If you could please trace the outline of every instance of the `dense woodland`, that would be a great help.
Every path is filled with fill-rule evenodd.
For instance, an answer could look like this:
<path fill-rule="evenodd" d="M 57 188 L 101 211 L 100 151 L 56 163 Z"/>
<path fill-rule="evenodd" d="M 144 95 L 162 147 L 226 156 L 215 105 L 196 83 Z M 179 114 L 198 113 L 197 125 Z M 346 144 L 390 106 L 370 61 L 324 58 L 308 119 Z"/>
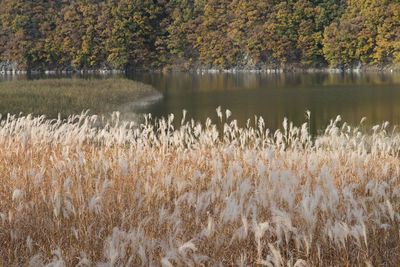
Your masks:
<path fill-rule="evenodd" d="M 32 70 L 63 69 L 140 69 L 196 68 L 200 66 L 208 68 L 283 68 L 294 65 L 302 67 L 318 67 L 325 66 L 349 68 L 359 65 L 373 65 L 377 67 L 400 64 L 400 0 L 208 0 L 53 0 L 0 0 L 0 61 L 15 61 L 20 69 Z"/>

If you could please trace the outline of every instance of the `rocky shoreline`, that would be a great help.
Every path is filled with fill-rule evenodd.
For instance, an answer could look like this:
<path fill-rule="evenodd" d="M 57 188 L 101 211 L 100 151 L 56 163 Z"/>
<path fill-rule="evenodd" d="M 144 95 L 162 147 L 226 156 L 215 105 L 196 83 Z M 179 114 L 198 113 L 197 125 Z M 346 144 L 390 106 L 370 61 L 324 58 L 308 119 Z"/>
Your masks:
<path fill-rule="evenodd" d="M 157 73 L 172 72 L 186 72 L 202 74 L 219 73 L 272 73 L 270 74 L 279 73 L 295 72 L 302 73 L 351 73 L 374 72 L 400 72 L 400 66 L 394 65 L 379 66 L 369 65 L 360 65 L 349 68 L 329 68 L 331 67 L 310 68 L 302 67 L 297 64 L 288 65 L 284 67 L 268 67 L 264 66 L 258 67 L 236 67 L 227 69 L 223 69 L 204 66 L 200 66 L 188 68 L 183 68 L 180 66 L 175 65 L 167 66 L 161 69 L 149 69 L 143 68 L 129 69 L 128 71 L 115 69 L 96 69 L 84 70 L 68 68 L 70 69 L 48 70 L 19 70 L 18 66 L 15 62 L 5 61 L 0 61 L 0 75 L 38 74 L 69 74 L 73 73 L 88 74 L 119 74 L 129 72 L 153 72 Z"/>
<path fill-rule="evenodd" d="M 325 66 L 317 67 L 304 67 L 296 63 L 288 64 L 284 67 L 267 65 L 251 66 L 243 66 L 230 68 L 226 69 L 222 69 L 205 66 L 200 65 L 187 68 L 183 68 L 179 66 L 169 66 L 166 68 L 159 70 L 149 70 L 155 72 L 183 72 L 200 73 L 198 74 L 207 73 L 273 73 L 271 74 L 278 73 L 351 73 L 374 72 L 400 72 L 400 65 L 388 65 L 382 66 L 368 65 L 364 65 L 360 64 L 350 67 L 333 68 Z"/>
<path fill-rule="evenodd" d="M 10 61 L 0 61 L 0 75 L 7 75 L 32 74 L 58 74 L 81 73 L 91 73 L 96 74 L 94 73 L 103 74 L 114 74 L 123 73 L 126 71 L 115 69 L 108 69 L 104 68 L 104 69 L 82 70 L 70 68 L 66 69 L 50 70 L 22 70 L 18 69 L 18 64 L 14 62 Z"/>

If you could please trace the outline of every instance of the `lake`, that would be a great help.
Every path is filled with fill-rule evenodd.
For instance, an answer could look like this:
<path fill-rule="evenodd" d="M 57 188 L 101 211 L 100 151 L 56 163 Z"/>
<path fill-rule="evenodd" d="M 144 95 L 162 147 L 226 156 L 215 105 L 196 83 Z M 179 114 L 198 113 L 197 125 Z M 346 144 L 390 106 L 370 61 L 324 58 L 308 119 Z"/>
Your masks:
<path fill-rule="evenodd" d="M 366 117 L 365 125 L 373 125 L 387 121 L 395 125 L 400 125 L 400 73 L 278 73 L 274 74 L 260 73 L 230 73 L 208 74 L 173 73 L 156 74 L 144 73 L 134 73 L 127 76 L 130 78 L 141 81 L 152 85 L 163 93 L 164 97 L 163 101 L 156 103 L 141 110 L 143 112 L 151 113 L 157 116 L 165 116 L 170 113 L 181 114 L 183 109 L 187 110 L 190 117 L 203 121 L 208 117 L 216 118 L 216 106 L 231 110 L 233 118 L 238 120 L 239 124 L 244 125 L 249 117 L 254 119 L 254 115 L 263 117 L 268 127 L 275 129 L 281 126 L 284 118 L 286 117 L 297 125 L 305 122 L 305 114 L 306 110 L 311 110 L 311 128 L 314 133 L 323 128 L 339 114 L 344 121 L 357 126 L 362 118 Z"/>
<path fill-rule="evenodd" d="M 249 118 L 253 120 L 255 115 L 263 117 L 268 127 L 274 129 L 281 127 L 283 119 L 286 117 L 297 125 L 305 122 L 305 110 L 311 110 L 311 128 L 314 133 L 323 128 L 339 114 L 345 121 L 353 125 L 358 125 L 362 117 L 366 117 L 366 125 L 373 125 L 387 121 L 394 125 L 400 125 L 400 73 L 255 73 L 214 73 L 206 74 L 184 73 L 129 73 L 128 78 L 150 84 L 162 93 L 164 97 L 161 101 L 142 106 L 137 104 L 130 110 L 123 109 L 123 113 L 152 113 L 154 117 L 165 117 L 171 113 L 175 113 L 176 121 L 180 121 L 183 108 L 188 111 L 188 117 L 204 122 L 208 116 L 216 121 L 216 107 L 232 110 L 232 118 L 238 120 L 239 125 L 244 126 Z M 17 79 L 28 79 L 24 76 L 18 76 Z"/>

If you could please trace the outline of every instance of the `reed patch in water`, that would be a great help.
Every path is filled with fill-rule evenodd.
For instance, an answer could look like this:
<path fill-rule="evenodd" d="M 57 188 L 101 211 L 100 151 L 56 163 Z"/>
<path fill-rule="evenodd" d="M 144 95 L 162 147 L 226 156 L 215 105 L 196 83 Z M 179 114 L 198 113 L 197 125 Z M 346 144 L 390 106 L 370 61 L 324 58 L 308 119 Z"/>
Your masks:
<path fill-rule="evenodd" d="M 90 110 L 90 114 L 108 113 L 112 111 L 118 110 L 119 106 L 155 95 L 160 95 L 160 93 L 150 86 L 142 83 L 126 79 L 118 78 L 96 79 L 64 79 L 23 80 L 5 81 L 0 82 L 0 113 L 19 114 L 22 110 L 23 114 L 45 115 L 49 118 L 57 118 L 58 114 L 63 118 L 67 118 L 69 115 L 78 114 L 83 110 Z"/>

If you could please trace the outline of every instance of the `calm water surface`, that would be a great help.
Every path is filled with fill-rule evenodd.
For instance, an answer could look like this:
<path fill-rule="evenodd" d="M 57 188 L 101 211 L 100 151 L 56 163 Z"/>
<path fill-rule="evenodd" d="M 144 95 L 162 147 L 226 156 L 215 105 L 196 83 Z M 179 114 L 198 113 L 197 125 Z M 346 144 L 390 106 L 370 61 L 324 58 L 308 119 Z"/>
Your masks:
<path fill-rule="evenodd" d="M 281 126 L 284 116 L 297 125 L 305 122 L 305 110 L 311 110 L 311 131 L 316 132 L 326 126 L 330 120 L 339 115 L 347 122 L 357 126 L 363 117 L 367 117 L 366 124 L 371 125 L 388 121 L 393 125 L 400 125 L 400 73 L 374 73 L 368 74 L 354 73 L 330 74 L 326 73 L 300 74 L 289 73 L 273 74 L 242 73 L 236 74 L 225 73 L 221 74 L 198 74 L 176 73 L 159 74 L 138 73 L 128 75 L 129 78 L 151 84 L 163 93 L 164 100 L 141 110 L 142 112 L 151 113 L 157 116 L 165 116 L 170 113 L 181 114 L 183 109 L 187 110 L 190 117 L 203 121 L 209 116 L 216 122 L 216 107 L 220 106 L 224 109 L 230 109 L 233 113 L 232 117 L 238 120 L 239 124 L 244 125 L 249 118 L 254 119 L 254 115 L 262 116 L 270 128 L 275 129 Z"/>
<path fill-rule="evenodd" d="M 400 73 L 372 73 L 368 74 L 354 73 L 330 74 L 326 73 L 306 74 L 285 73 L 275 74 L 243 73 L 234 74 L 230 73 L 212 74 L 166 73 L 131 73 L 126 77 L 150 84 L 163 93 L 163 100 L 146 106 L 137 105 L 131 110 L 121 109 L 125 113 L 151 113 L 156 117 L 164 117 L 173 112 L 178 123 L 181 118 L 183 109 L 188 110 L 188 117 L 204 122 L 208 116 L 216 123 L 216 107 L 220 106 L 224 109 L 230 109 L 233 114 L 231 118 L 238 120 L 240 126 L 244 126 L 249 118 L 253 120 L 255 115 L 263 117 L 268 127 L 273 129 L 280 128 L 285 117 L 299 125 L 305 121 L 305 110 L 311 110 L 311 128 L 314 133 L 323 128 L 328 124 L 330 120 L 341 114 L 343 120 L 353 125 L 358 125 L 362 117 L 367 117 L 366 124 L 373 125 L 387 121 L 394 125 L 400 125 Z M 28 79 L 22 76 L 17 79 Z M 128 118 L 133 117 L 126 114 Z"/>

